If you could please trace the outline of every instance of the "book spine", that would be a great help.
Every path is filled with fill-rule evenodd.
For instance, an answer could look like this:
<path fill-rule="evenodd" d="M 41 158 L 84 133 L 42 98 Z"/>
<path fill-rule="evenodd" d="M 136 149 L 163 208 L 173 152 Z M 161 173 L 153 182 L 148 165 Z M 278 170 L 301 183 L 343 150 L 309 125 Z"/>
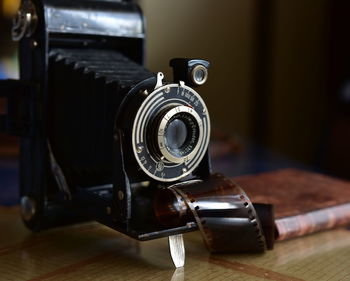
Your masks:
<path fill-rule="evenodd" d="M 326 208 L 309 212 L 304 214 L 293 216 L 281 218 L 277 218 L 275 222 L 276 226 L 277 234 L 276 240 L 285 240 L 313 233 L 320 231 L 348 225 L 350 224 L 350 203 L 340 205 Z"/>

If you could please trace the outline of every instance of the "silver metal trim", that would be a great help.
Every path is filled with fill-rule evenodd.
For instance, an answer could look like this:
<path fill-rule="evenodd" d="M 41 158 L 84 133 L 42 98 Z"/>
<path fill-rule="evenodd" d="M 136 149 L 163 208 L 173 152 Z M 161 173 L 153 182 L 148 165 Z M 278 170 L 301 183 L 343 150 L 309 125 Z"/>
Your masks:
<path fill-rule="evenodd" d="M 159 87 L 163 86 L 163 81 L 162 81 L 164 77 L 164 74 L 162 72 L 158 72 L 157 75 L 157 80 L 155 88 L 156 89 L 161 88 Z"/>
<path fill-rule="evenodd" d="M 141 122 L 139 122 L 137 126 L 137 141 L 139 142 L 140 140 L 143 141 L 143 135 L 141 135 L 140 137 L 139 132 L 144 130 L 145 125 L 146 121 L 144 117 L 144 116 L 149 114 L 151 106 L 154 106 L 158 104 L 164 100 L 163 94 L 161 93 L 160 93 L 153 98 L 155 99 L 150 100 L 148 104 L 145 108 L 144 111 L 139 118 L 143 121 Z"/>
<path fill-rule="evenodd" d="M 207 81 L 208 77 L 208 69 L 202 65 L 196 65 L 192 70 L 190 75 L 191 79 L 194 84 L 199 86 L 204 84 Z M 203 71 L 204 75 L 203 79 L 200 81 L 199 82 L 196 78 L 196 75 L 197 71 Z"/>
<path fill-rule="evenodd" d="M 45 5 L 45 14 L 47 29 L 50 33 L 80 34 L 97 35 L 118 37 L 137 38 L 144 38 L 143 22 L 140 13 L 130 10 L 110 10 L 99 7 L 98 8 L 93 3 L 93 1 L 85 1 L 85 2 L 82 8 L 75 8 L 65 7 L 59 4 L 50 4 Z"/>
<path fill-rule="evenodd" d="M 177 234 L 179 235 L 173 235 L 168 237 L 170 254 L 171 254 L 172 260 L 176 268 L 183 267 L 185 263 L 185 250 L 183 236 L 182 234 Z"/>

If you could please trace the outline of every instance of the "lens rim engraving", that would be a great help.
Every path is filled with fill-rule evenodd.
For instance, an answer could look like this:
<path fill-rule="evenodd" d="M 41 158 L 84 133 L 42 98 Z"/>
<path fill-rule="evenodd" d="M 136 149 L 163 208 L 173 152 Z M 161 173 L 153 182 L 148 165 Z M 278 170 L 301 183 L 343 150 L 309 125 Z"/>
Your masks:
<path fill-rule="evenodd" d="M 136 160 L 142 171 L 151 178 L 163 182 L 170 182 L 178 180 L 187 176 L 193 172 L 206 154 L 209 143 L 210 135 L 210 118 L 205 103 L 196 91 L 186 85 L 180 84 L 167 84 L 158 88 L 146 96 L 143 96 L 143 100 L 136 113 L 131 134 L 133 152 Z M 183 157 L 183 159 L 171 159 L 171 156 L 166 157 L 156 149 L 157 151 L 153 148 L 158 146 L 158 136 L 159 122 L 164 118 L 164 114 L 178 107 L 183 107 L 188 111 L 192 111 L 193 118 L 198 125 L 201 136 L 199 137 L 194 150 L 189 157 Z M 163 170 L 157 169 L 161 161 L 164 165 Z M 140 153 L 140 147 L 142 147 L 142 151 Z M 158 123 L 154 123 L 156 119 Z"/>
<path fill-rule="evenodd" d="M 189 160 L 198 152 L 199 148 L 201 142 L 200 142 L 203 137 L 203 130 L 202 123 L 200 117 L 196 111 L 192 108 L 188 106 L 177 106 L 171 109 L 165 113 L 159 124 L 157 132 L 157 141 L 158 147 L 162 155 L 169 161 L 175 163 L 182 163 Z M 181 157 L 176 157 L 166 145 L 165 135 L 166 129 L 173 117 L 181 113 L 185 113 L 190 115 L 197 122 L 197 126 L 199 133 L 198 139 L 196 140 L 196 144 L 190 153 Z"/>

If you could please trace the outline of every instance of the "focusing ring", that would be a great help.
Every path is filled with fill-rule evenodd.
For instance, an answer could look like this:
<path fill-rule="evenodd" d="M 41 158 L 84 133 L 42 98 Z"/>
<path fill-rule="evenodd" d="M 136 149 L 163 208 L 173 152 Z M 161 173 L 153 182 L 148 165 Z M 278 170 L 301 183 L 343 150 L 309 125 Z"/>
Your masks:
<path fill-rule="evenodd" d="M 173 108 L 166 112 L 163 116 L 159 124 L 157 132 L 157 142 L 158 148 L 163 156 L 169 161 L 175 163 L 180 163 L 187 162 L 196 155 L 199 149 L 201 139 L 203 138 L 203 128 L 201 125 L 201 121 L 200 117 L 197 112 L 190 107 L 181 105 Z M 166 134 L 167 128 L 172 120 L 179 120 L 175 118 L 182 114 L 187 114 L 191 119 L 193 118 L 196 124 L 195 125 L 198 129 L 198 137 L 192 130 L 192 134 L 186 137 L 190 141 L 188 141 L 183 153 L 179 155 L 175 155 L 171 151 L 167 145 L 167 141 Z M 189 131 L 188 125 L 186 130 Z"/>

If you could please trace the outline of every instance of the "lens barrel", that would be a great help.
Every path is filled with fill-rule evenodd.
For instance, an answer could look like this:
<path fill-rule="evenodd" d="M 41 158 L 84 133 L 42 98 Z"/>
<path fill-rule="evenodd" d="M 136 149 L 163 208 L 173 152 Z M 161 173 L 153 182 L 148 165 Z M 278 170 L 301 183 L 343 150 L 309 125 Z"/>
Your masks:
<path fill-rule="evenodd" d="M 172 108 L 165 113 L 160 120 L 157 131 L 157 147 L 162 157 L 171 162 L 176 163 L 183 163 L 193 157 L 198 150 L 200 136 L 204 135 L 199 125 L 201 121 L 199 115 L 190 107 L 181 105 Z"/>

